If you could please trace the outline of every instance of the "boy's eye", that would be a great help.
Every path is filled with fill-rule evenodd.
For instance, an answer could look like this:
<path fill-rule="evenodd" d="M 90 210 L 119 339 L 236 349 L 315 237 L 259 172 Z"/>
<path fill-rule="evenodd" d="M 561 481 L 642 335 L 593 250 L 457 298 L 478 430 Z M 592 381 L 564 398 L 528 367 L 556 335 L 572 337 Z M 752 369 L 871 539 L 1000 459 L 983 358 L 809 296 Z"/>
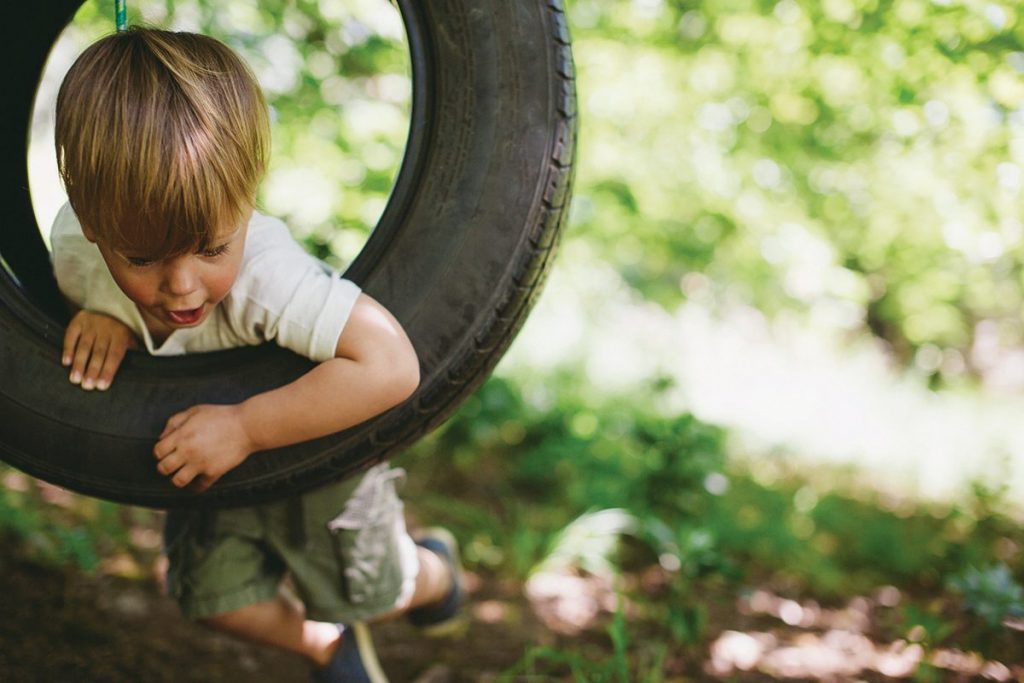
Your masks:
<path fill-rule="evenodd" d="M 202 251 L 201 255 L 208 258 L 213 258 L 222 255 L 228 251 L 228 244 L 224 244 L 215 248 Z"/>
<path fill-rule="evenodd" d="M 145 267 L 153 264 L 155 262 L 151 259 L 140 257 L 125 257 L 126 261 L 132 266 L 137 267 Z"/>

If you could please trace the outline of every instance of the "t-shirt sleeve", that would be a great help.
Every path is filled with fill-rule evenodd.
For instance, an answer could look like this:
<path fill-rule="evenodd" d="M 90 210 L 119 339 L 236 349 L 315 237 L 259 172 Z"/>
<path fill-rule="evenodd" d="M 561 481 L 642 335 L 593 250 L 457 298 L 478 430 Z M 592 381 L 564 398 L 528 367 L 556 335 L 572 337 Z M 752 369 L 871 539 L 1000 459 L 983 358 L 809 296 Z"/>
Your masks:
<path fill-rule="evenodd" d="M 258 235 L 250 233 L 250 237 L 257 237 L 247 249 L 252 248 L 253 253 L 247 257 L 244 269 L 230 295 L 229 306 L 235 332 L 248 343 L 270 341 L 315 361 L 323 361 L 334 357 L 338 340 L 361 292 L 357 284 L 345 279 L 305 251 L 291 237 L 284 225 L 272 220 Z"/>
<path fill-rule="evenodd" d="M 137 308 L 118 287 L 106 266 L 96 245 L 85 238 L 78 220 L 69 204 L 64 204 L 55 218 L 51 231 L 51 241 L 54 272 L 59 288 L 63 295 L 80 308 L 108 315 L 124 323 L 141 339 L 145 340 L 149 351 L 153 352 L 152 343 Z"/>
<path fill-rule="evenodd" d="M 87 256 L 87 251 L 91 248 L 95 248 L 82 234 L 75 216 L 69 204 L 65 204 L 58 212 L 51 229 L 51 241 L 54 272 L 60 291 L 69 299 L 80 306 L 84 306 L 87 295 L 87 282 L 93 263 Z"/>

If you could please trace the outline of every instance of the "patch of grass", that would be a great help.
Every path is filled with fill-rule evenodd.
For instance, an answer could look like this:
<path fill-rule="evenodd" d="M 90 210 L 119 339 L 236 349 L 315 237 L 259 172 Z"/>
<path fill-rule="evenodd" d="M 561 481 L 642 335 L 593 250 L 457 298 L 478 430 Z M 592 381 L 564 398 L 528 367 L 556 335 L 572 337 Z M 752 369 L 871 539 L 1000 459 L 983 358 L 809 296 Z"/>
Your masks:
<path fill-rule="evenodd" d="M 407 499 L 432 522 L 450 525 L 465 544 L 468 564 L 520 581 L 549 560 L 551 552 L 565 553 L 564 533 L 585 516 L 616 510 L 631 521 L 616 532 L 630 537 L 610 559 L 624 580 L 623 596 L 632 606 L 624 615 L 612 615 L 612 626 L 644 634 L 624 649 L 623 631 L 605 633 L 604 644 L 547 644 L 531 649 L 509 675 L 543 675 L 559 680 L 617 680 L 625 657 L 631 680 L 651 680 L 655 645 L 697 661 L 710 636 L 730 627 L 739 595 L 760 586 L 785 597 L 839 606 L 856 595 L 872 595 L 883 586 L 897 589 L 901 605 L 879 617 L 877 637 L 886 642 L 906 640 L 929 648 L 959 646 L 994 655 L 1012 653 L 1013 640 L 992 614 L 1015 614 L 1023 565 L 1024 531 L 1011 515 L 1003 491 L 972 482 L 960 500 L 941 504 L 901 498 L 875 488 L 847 470 L 818 466 L 779 470 L 770 478 L 748 463 L 727 459 L 722 432 L 688 415 L 664 415 L 657 409 L 657 391 L 597 399 L 571 377 L 551 384 L 559 390 L 538 397 L 504 379 L 492 379 L 444 429 L 420 444 L 404 463 L 413 471 Z M 994 584 L 970 568 L 1002 567 Z M 580 557 L 572 569 L 579 574 L 595 571 Z"/>
<path fill-rule="evenodd" d="M 647 683 L 659 683 L 664 679 L 663 672 L 668 646 L 662 642 L 647 644 L 631 642 L 630 633 L 620 600 L 620 606 L 606 632 L 608 642 L 603 649 L 588 647 L 563 648 L 548 646 L 530 648 L 519 662 L 499 675 L 496 680 L 500 683 L 507 683 L 535 677 L 539 680 L 554 681 L 571 681 L 575 683 L 630 683 L 635 680 Z"/>
<path fill-rule="evenodd" d="M 132 530 L 144 528 L 154 532 L 159 526 L 159 512 L 134 508 L 75 494 L 35 480 L 7 466 L 0 465 L 0 535 L 9 549 L 20 558 L 55 568 L 74 568 L 90 574 L 99 569 L 103 559 L 119 552 L 135 552 L 140 550 L 132 540 Z M 152 554 L 154 547 L 140 549 Z"/>

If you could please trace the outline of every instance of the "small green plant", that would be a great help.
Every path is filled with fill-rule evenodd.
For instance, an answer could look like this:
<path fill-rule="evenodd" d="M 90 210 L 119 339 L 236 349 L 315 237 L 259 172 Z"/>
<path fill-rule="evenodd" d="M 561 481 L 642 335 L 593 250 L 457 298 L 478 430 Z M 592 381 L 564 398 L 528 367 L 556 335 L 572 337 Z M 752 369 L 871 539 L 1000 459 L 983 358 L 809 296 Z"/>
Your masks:
<path fill-rule="evenodd" d="M 689 553 L 691 541 L 675 537 L 675 529 L 691 528 L 699 539 L 700 514 L 706 507 L 709 477 L 723 479 L 725 457 L 723 432 L 688 415 L 659 415 L 651 394 L 595 397 L 579 376 L 566 372 L 539 388 L 498 377 L 490 379 L 437 434 L 415 447 L 409 467 L 423 467 L 410 481 L 409 498 L 419 500 L 428 516 L 454 528 L 461 538 L 486 538 L 495 552 L 487 553 L 489 559 L 502 563 L 500 569 L 520 578 L 543 557 L 544 549 L 558 546 L 561 533 L 574 521 L 595 510 L 622 510 L 633 520 L 631 533 L 660 548 L 657 554 L 686 552 L 686 562 L 705 564 Z M 442 470 L 427 464 L 440 459 L 452 465 Z M 458 501 L 452 501 L 451 490 L 468 493 Z M 659 523 L 662 531 L 651 531 Z"/>
<path fill-rule="evenodd" d="M 0 478 L 4 483 L 0 488 L 0 537 L 11 550 L 24 559 L 55 567 L 73 567 L 88 573 L 97 570 L 105 552 L 128 545 L 126 530 L 116 512 L 116 505 L 81 496 L 72 496 L 59 505 L 46 500 L 41 485 L 15 470 L 0 465 Z"/>
<path fill-rule="evenodd" d="M 904 635 L 912 642 L 927 648 L 935 647 L 944 641 L 955 632 L 957 625 L 944 616 L 933 611 L 924 609 L 912 603 L 901 610 Z"/>
<path fill-rule="evenodd" d="M 584 646 L 564 648 L 546 646 L 530 648 L 516 664 L 499 675 L 497 683 L 508 683 L 521 680 L 567 680 L 576 683 L 631 683 L 638 680 L 647 683 L 659 683 L 664 679 L 663 670 L 667 649 L 664 643 L 645 644 L 632 641 L 623 608 L 623 599 L 620 594 L 617 609 L 606 632 L 611 641 L 611 649 L 603 648 L 603 654 L 599 655 Z"/>
<path fill-rule="evenodd" d="M 969 567 L 960 574 L 951 578 L 948 586 L 961 595 L 966 610 L 979 616 L 989 628 L 998 628 L 1007 617 L 1024 617 L 1024 588 L 1014 580 L 1012 573 L 1004 562 L 981 568 Z"/>

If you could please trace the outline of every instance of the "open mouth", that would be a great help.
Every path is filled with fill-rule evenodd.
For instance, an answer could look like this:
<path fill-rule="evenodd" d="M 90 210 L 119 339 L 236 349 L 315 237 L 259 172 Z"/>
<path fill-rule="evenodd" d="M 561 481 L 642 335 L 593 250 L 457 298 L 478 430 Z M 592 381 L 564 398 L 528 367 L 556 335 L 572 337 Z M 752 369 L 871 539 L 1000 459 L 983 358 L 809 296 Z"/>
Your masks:
<path fill-rule="evenodd" d="M 168 318 L 174 323 L 180 325 L 187 325 L 196 323 L 202 318 L 203 306 L 197 308 L 188 310 L 167 311 Z"/>

